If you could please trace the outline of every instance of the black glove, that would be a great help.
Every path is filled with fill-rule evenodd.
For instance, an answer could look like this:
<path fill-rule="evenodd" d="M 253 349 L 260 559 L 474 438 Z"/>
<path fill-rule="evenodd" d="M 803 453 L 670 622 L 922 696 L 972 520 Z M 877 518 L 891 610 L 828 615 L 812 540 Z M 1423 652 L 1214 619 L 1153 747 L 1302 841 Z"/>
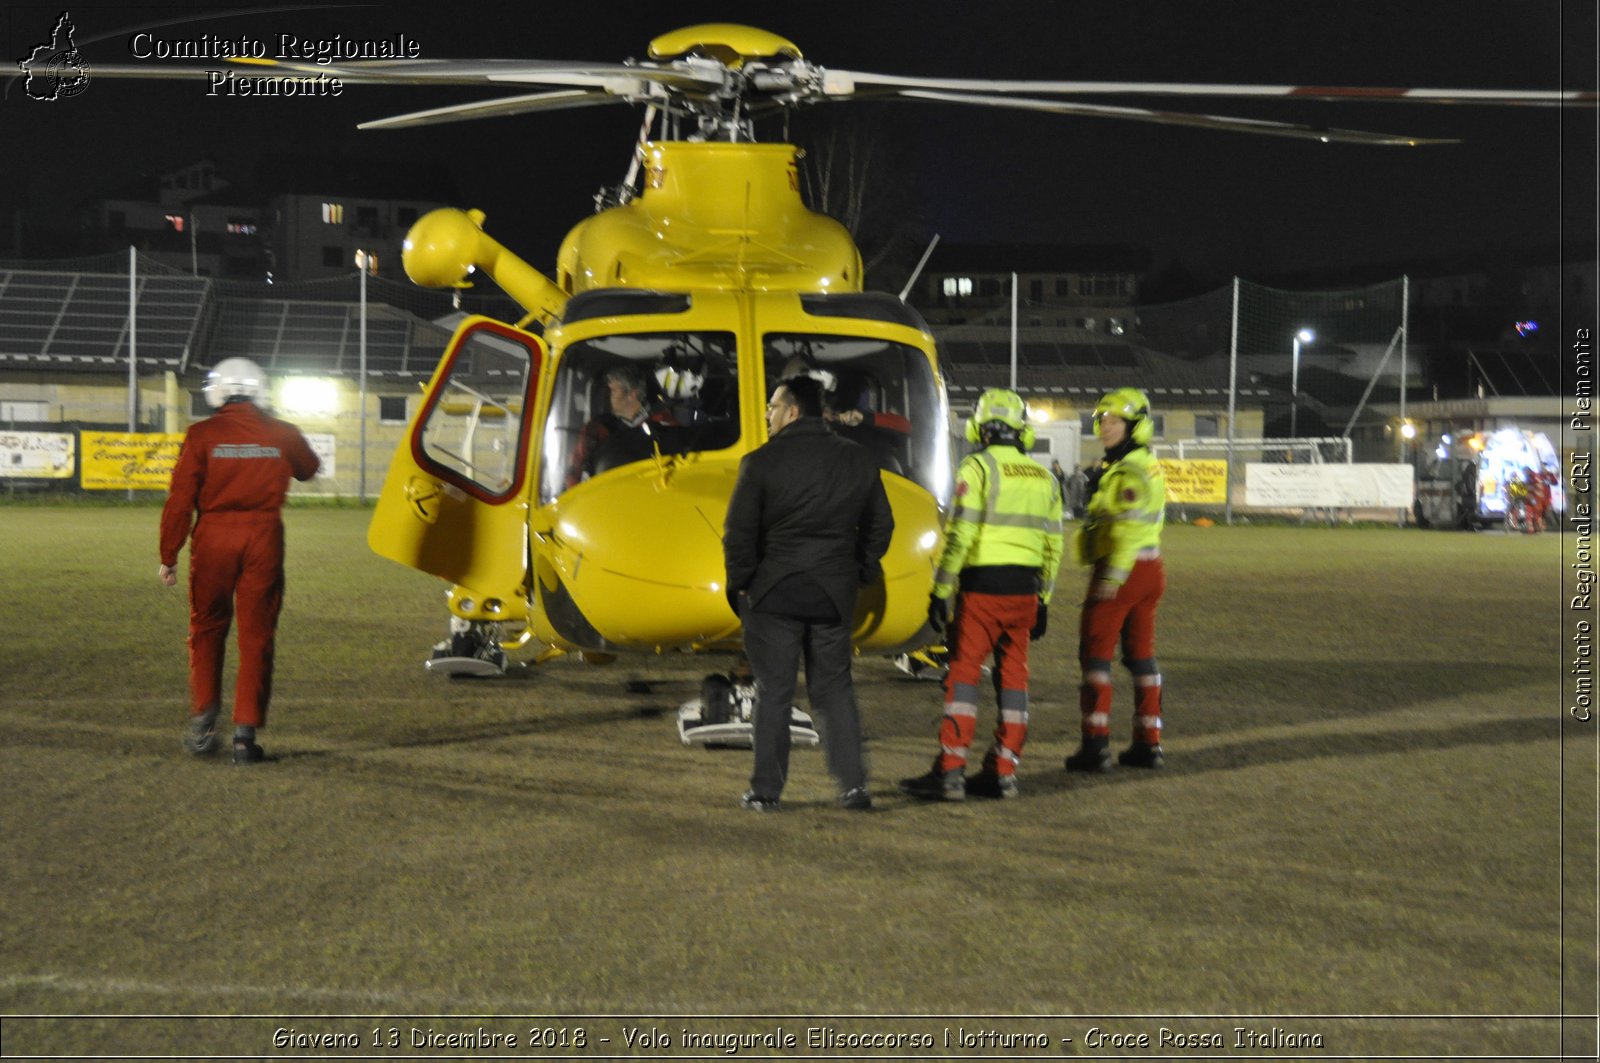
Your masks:
<path fill-rule="evenodd" d="M 736 617 L 741 616 L 739 599 L 741 593 L 730 587 L 725 589 L 725 597 L 731 610 Z"/>
<path fill-rule="evenodd" d="M 936 596 L 930 596 L 928 608 L 928 623 L 933 632 L 937 635 L 943 636 L 949 621 L 950 613 L 950 600 L 946 598 L 940 598 Z"/>
<path fill-rule="evenodd" d="M 1036 618 L 1030 633 L 1030 641 L 1036 641 L 1042 638 L 1046 633 L 1048 620 L 1048 606 L 1041 598 L 1037 604 Z"/>

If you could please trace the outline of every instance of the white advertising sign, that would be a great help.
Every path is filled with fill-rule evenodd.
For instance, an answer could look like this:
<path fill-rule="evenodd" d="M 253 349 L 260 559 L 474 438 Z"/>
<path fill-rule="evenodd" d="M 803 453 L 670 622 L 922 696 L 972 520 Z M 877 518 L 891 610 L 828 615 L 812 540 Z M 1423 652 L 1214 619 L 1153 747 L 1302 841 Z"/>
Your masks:
<path fill-rule="evenodd" d="M 70 433 L 36 432 L 25 431 L 21 432 L 0 432 L 0 477 L 31 478 L 73 478 L 76 474 L 76 449 L 74 436 Z"/>
<path fill-rule="evenodd" d="M 1332 507 L 1339 508 L 1410 508 L 1414 498 L 1414 476 L 1410 466 L 1398 464 L 1292 464 L 1249 463 L 1246 468 L 1246 504 L 1253 507 L 1278 508 Z"/>

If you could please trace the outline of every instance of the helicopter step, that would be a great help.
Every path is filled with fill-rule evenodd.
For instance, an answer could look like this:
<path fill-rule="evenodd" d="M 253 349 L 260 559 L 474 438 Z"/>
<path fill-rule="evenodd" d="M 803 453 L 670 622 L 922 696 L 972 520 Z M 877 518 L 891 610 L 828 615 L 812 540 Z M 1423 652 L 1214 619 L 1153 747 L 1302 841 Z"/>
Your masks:
<path fill-rule="evenodd" d="M 700 697 L 681 704 L 678 713 L 678 728 L 681 742 L 685 745 L 709 748 L 753 748 L 752 714 L 755 697 L 754 681 L 747 676 L 712 674 L 703 679 Z M 791 707 L 790 726 L 791 744 L 801 746 L 817 746 L 821 740 L 809 715 L 797 707 Z"/>
<path fill-rule="evenodd" d="M 504 676 L 507 666 L 507 657 L 500 644 L 500 624 L 492 622 L 475 622 L 452 617 L 450 621 L 450 637 L 434 646 L 430 658 L 423 664 L 427 671 L 452 677 L 479 678 Z"/>

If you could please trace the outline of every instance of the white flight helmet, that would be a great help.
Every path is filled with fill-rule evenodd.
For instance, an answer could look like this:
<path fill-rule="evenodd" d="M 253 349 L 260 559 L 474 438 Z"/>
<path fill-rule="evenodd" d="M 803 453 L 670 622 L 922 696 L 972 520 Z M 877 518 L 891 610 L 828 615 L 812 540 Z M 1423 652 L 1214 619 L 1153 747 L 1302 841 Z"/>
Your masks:
<path fill-rule="evenodd" d="M 664 396 L 670 400 L 688 400 L 698 396 L 704 381 L 704 375 L 689 368 L 664 366 L 655 371 L 655 377 Z"/>
<path fill-rule="evenodd" d="M 267 378 L 261 367 L 249 359 L 240 357 L 230 357 L 219 362 L 207 375 L 202 391 L 210 408 L 220 408 L 232 399 L 242 398 L 259 406 L 267 393 Z"/>

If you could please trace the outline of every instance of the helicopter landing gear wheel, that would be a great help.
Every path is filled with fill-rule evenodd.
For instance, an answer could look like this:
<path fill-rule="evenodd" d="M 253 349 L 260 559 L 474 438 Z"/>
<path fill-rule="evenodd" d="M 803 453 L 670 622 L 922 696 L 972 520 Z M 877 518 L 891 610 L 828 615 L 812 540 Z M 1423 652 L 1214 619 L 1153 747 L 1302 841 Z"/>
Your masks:
<path fill-rule="evenodd" d="M 710 674 L 701 681 L 701 697 L 679 706 L 678 721 L 680 739 L 684 745 L 698 745 L 708 748 L 751 748 L 753 744 L 752 716 L 755 703 L 755 682 L 748 672 L 729 674 Z M 798 746 L 817 746 L 821 740 L 809 715 L 797 707 L 791 707 L 790 724 L 791 744 Z"/>
<path fill-rule="evenodd" d="M 508 659 L 500 644 L 501 626 L 498 622 L 469 621 L 453 617 L 450 621 L 450 637 L 434 646 L 429 660 L 424 663 L 425 670 L 454 677 L 491 677 L 504 675 Z"/>
<path fill-rule="evenodd" d="M 701 688 L 701 721 L 703 725 L 712 725 L 725 724 L 735 716 L 735 697 L 733 684 L 727 676 L 718 674 L 705 676 Z"/>

